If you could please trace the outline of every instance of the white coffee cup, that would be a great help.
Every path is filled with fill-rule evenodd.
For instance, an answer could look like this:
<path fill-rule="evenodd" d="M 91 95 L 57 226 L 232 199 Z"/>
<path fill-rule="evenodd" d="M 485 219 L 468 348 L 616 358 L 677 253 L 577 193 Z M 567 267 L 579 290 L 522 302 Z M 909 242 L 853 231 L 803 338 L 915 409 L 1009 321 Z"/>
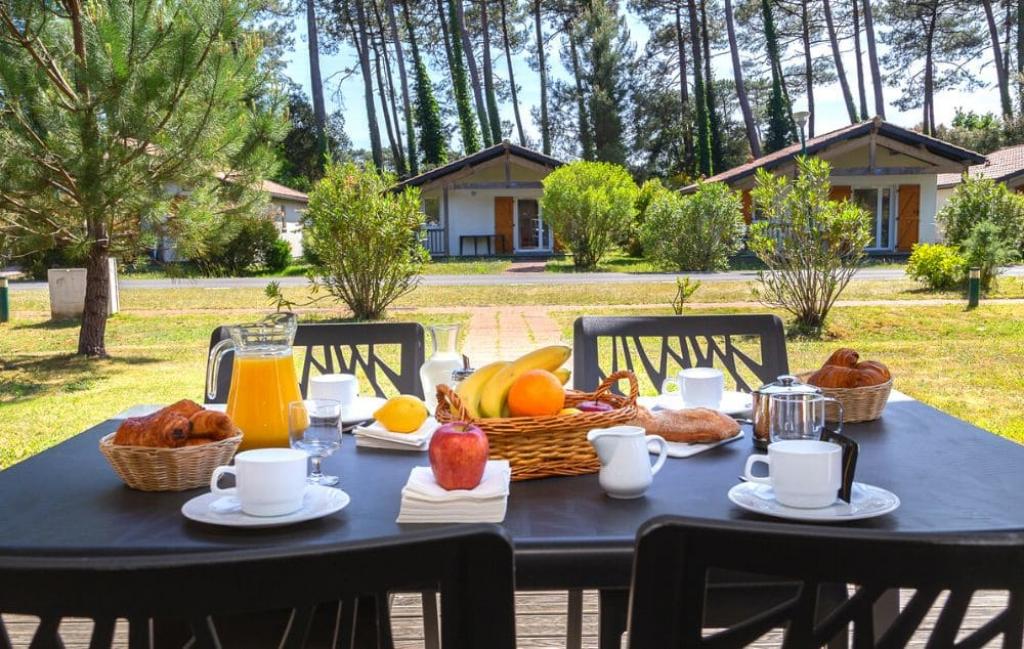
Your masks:
<path fill-rule="evenodd" d="M 304 452 L 288 448 L 267 448 L 246 451 L 235 455 L 234 466 L 221 466 L 216 468 L 211 476 L 210 485 L 211 492 L 220 496 L 232 496 L 237 498 L 244 513 L 254 516 L 279 516 L 289 514 L 301 509 L 306 488 L 308 454 Z M 233 474 L 236 480 L 236 488 L 223 489 L 219 485 L 219 479 L 226 474 Z"/>
<path fill-rule="evenodd" d="M 676 377 L 666 379 L 662 386 L 661 394 L 670 394 L 668 388 L 671 384 L 677 386 L 680 395 L 686 407 L 705 407 L 715 409 L 720 407 L 724 389 L 724 376 L 721 370 L 705 367 L 685 368 L 678 372 Z"/>
<path fill-rule="evenodd" d="M 309 381 L 308 398 L 313 399 L 328 399 L 337 401 L 341 404 L 343 409 L 351 405 L 358 396 L 359 389 L 357 377 L 352 374 L 338 373 L 340 374 L 327 374 L 311 377 Z"/>
<path fill-rule="evenodd" d="M 747 481 L 771 485 L 776 499 L 780 504 L 796 508 L 824 508 L 835 502 L 842 480 L 842 448 L 835 443 L 812 440 L 784 440 L 769 444 L 767 456 L 755 455 L 748 457 L 743 476 Z M 760 462 L 769 466 L 769 477 L 752 476 L 751 471 L 753 465 Z"/>

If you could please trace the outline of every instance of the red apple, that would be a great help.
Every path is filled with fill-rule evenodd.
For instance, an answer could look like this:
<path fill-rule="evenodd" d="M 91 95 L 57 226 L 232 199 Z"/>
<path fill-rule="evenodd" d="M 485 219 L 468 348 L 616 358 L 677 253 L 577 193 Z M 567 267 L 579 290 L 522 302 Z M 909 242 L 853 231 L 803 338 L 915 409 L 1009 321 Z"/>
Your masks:
<path fill-rule="evenodd" d="M 480 484 L 489 454 L 488 440 L 484 432 L 477 426 L 464 422 L 452 422 L 443 425 L 436 430 L 431 439 L 429 447 L 429 456 L 431 468 L 438 484 L 446 490 L 463 489 L 472 489 Z"/>
<path fill-rule="evenodd" d="M 603 402 L 595 401 L 584 401 L 574 406 L 582 412 L 606 412 L 614 409 L 611 405 Z"/>

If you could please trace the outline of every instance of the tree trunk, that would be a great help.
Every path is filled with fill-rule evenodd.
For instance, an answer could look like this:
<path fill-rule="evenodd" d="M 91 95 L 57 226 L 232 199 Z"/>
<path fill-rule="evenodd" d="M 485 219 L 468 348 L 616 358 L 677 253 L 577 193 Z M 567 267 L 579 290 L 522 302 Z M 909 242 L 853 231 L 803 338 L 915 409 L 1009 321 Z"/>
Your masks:
<path fill-rule="evenodd" d="M 856 108 L 847 78 L 831 9 L 831 0 L 823 0 L 824 14 L 836 71 L 851 124 L 856 123 L 858 119 Z M 806 14 L 806 2 L 805 4 L 805 16 Z"/>
<path fill-rule="evenodd" d="M 693 162 L 694 153 L 689 101 L 689 95 L 687 74 L 688 70 L 685 37 L 683 29 L 680 2 L 674 2 L 676 44 L 679 63 L 679 79 L 681 106 L 680 119 L 684 148 L 684 166 L 689 170 Z"/>
<path fill-rule="evenodd" d="M 937 11 L 933 6 L 931 17 L 926 32 L 926 51 L 923 100 L 923 134 L 931 136 L 935 133 L 934 112 L 932 108 L 934 91 L 933 60 L 933 48 L 935 27 L 937 16 Z"/>
<path fill-rule="evenodd" d="M 510 41 L 507 24 L 507 15 L 506 0 L 499 0 L 499 4 L 501 16 L 501 26 L 504 50 L 508 72 L 514 116 L 519 141 L 521 146 L 526 146 L 526 140 L 521 119 L 518 100 L 518 93 L 514 77 Z"/>
<path fill-rule="evenodd" d="M 541 0 L 534 0 L 534 15 L 540 83 L 540 108 L 542 151 L 545 155 L 551 155 L 551 142 L 550 125 L 548 111 L 548 90 L 545 48 L 542 27 Z"/>
<path fill-rule="evenodd" d="M 993 12 L 991 0 L 982 0 L 990 37 L 995 65 L 1003 118 L 1012 117 L 1012 106 L 1009 91 L 1008 74 L 1004 65 L 998 29 Z"/>
<path fill-rule="evenodd" d="M 861 46 L 861 31 L 859 17 L 859 0 L 852 0 L 852 12 L 854 39 L 856 71 L 860 109 L 859 117 L 863 120 L 868 119 L 869 115 L 863 66 L 863 56 Z"/>
<path fill-rule="evenodd" d="M 571 25 L 565 30 L 569 43 L 573 75 L 575 81 L 579 129 L 579 135 L 582 151 L 582 159 L 587 160 L 594 160 L 595 154 L 593 136 L 582 85 L 581 68 L 576 43 L 575 27 Z"/>
<path fill-rule="evenodd" d="M 396 137 L 392 122 L 385 82 L 382 72 L 381 59 L 381 54 L 378 48 L 376 39 L 372 39 L 370 44 L 374 54 L 374 66 L 377 83 L 378 95 L 381 106 L 385 124 L 385 130 L 397 173 L 402 177 L 406 172 L 400 144 L 400 138 Z"/>
<path fill-rule="evenodd" d="M 371 153 L 374 164 L 379 169 L 383 169 L 383 155 L 378 123 L 374 103 L 372 73 L 369 59 L 370 55 L 370 49 L 368 38 L 367 21 L 363 4 L 364 0 L 355 0 L 357 27 L 356 42 L 364 88 L 364 99 L 371 145 Z"/>
<path fill-rule="evenodd" d="M 94 241 L 90 247 L 87 260 L 86 287 L 83 316 L 79 337 L 77 354 L 92 357 L 106 357 L 105 342 L 105 329 L 108 317 L 108 308 L 110 292 L 109 271 L 109 243 L 101 225 L 90 226 L 90 238 Z"/>
<path fill-rule="evenodd" d="M 454 69 L 454 57 L 450 33 L 448 28 L 450 17 L 447 18 L 444 7 L 444 0 L 436 0 L 436 4 L 438 13 L 445 50 L 447 63 L 450 71 Z"/>
<path fill-rule="evenodd" d="M 716 170 L 722 170 L 724 166 L 724 147 L 722 139 L 722 127 L 719 112 L 717 108 L 711 62 L 708 25 L 706 9 L 707 0 L 701 0 L 700 9 L 701 29 L 705 71 L 704 80 L 712 154 L 712 173 Z"/>
<path fill-rule="evenodd" d="M 323 164 L 323 155 L 326 151 L 326 111 L 319 58 L 318 43 L 318 31 L 314 0 L 306 0 L 307 37 L 311 80 L 311 94 L 313 106 L 314 120 L 317 136 L 318 152 L 320 156 L 318 167 Z"/>
<path fill-rule="evenodd" d="M 397 110 L 397 103 L 387 50 L 388 50 L 383 21 L 377 0 L 371 0 L 373 7 L 380 47 L 376 46 L 376 39 L 372 40 L 374 47 L 376 75 L 379 89 L 378 93 L 385 119 L 386 129 L 397 173 L 401 177 L 405 177 L 408 172 L 406 165 Z M 382 75 L 382 61 L 384 74 Z"/>
<path fill-rule="evenodd" d="M 702 55 L 702 41 L 700 31 L 700 24 L 694 0 L 688 0 L 688 10 L 694 73 L 694 97 L 696 105 L 696 115 L 698 140 L 696 144 L 696 150 L 698 162 L 698 172 L 705 176 L 713 175 L 710 126 L 707 111 L 707 95 L 702 78 L 703 74 Z"/>
<path fill-rule="evenodd" d="M 806 138 L 813 138 L 815 134 L 815 118 L 813 65 L 810 38 L 810 29 L 808 13 L 807 0 L 801 0 L 801 36 L 803 44 L 805 64 L 805 81 L 807 100 L 808 104 L 807 109 L 809 113 Z"/>
<path fill-rule="evenodd" d="M 480 6 L 481 20 L 481 31 L 483 36 L 482 53 L 484 89 L 492 142 L 496 144 L 502 141 L 502 136 L 500 118 L 497 102 L 493 76 L 493 63 L 491 55 L 490 38 L 489 9 L 487 0 L 481 0 Z"/>
<path fill-rule="evenodd" d="M 1017 5 L 1017 27 L 1016 42 L 1017 64 L 1017 75 L 1019 110 L 1024 114 L 1024 79 L 1024 48 L 1024 0 L 1018 0 Z"/>
<path fill-rule="evenodd" d="M 735 83 L 737 95 L 743 118 L 747 137 L 751 152 L 754 158 L 761 158 L 761 147 L 745 86 L 739 55 L 738 45 L 735 34 L 734 21 L 731 0 L 725 0 L 725 17 Z M 677 26 L 679 15 L 677 7 Z"/>
<path fill-rule="evenodd" d="M 453 38 L 460 38 L 462 43 L 469 73 L 477 111 L 485 146 L 493 145 L 489 122 L 482 92 L 481 80 L 472 45 L 466 26 L 462 0 L 454 0 L 456 11 L 456 22 L 459 32 L 458 36 L 453 34 Z"/>
<path fill-rule="evenodd" d="M 419 174 L 417 146 L 414 125 L 414 118 L 411 105 L 408 80 L 406 72 L 402 42 L 399 33 L 392 0 L 385 0 L 388 17 L 389 27 L 394 45 L 401 87 L 406 133 L 408 163 L 410 175 L 415 175 Z"/>
<path fill-rule="evenodd" d="M 885 106 L 882 89 L 883 82 L 881 75 L 876 48 L 874 27 L 870 0 L 863 0 L 864 21 L 868 47 L 869 65 L 873 82 L 875 109 L 875 114 L 885 120 Z"/>

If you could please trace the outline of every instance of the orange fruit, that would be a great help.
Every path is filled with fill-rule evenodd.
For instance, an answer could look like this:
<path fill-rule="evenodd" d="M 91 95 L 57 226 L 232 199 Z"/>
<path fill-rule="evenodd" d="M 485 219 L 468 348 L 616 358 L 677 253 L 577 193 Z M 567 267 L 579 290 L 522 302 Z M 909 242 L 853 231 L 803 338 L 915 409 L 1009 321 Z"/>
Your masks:
<path fill-rule="evenodd" d="M 509 390 L 507 401 L 510 415 L 515 417 L 556 415 L 564 407 L 565 393 L 560 380 L 552 373 L 545 370 L 536 369 L 525 372 L 514 381 Z"/>

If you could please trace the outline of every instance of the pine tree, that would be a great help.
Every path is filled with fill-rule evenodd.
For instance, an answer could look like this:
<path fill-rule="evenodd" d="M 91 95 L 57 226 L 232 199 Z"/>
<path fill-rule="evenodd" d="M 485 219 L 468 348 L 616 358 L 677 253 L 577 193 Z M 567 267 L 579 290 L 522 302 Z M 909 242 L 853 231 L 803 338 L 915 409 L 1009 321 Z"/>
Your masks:
<path fill-rule="evenodd" d="M 586 25 L 591 40 L 587 56 L 588 61 L 587 85 L 589 89 L 589 112 L 592 121 L 594 138 L 594 156 L 596 160 L 625 165 L 627 154 L 624 140 L 623 113 L 626 90 L 626 68 L 632 57 L 624 17 L 617 15 L 613 5 L 604 0 L 594 0 Z"/>
<path fill-rule="evenodd" d="M 710 42 L 707 14 L 707 0 L 701 0 L 700 10 L 702 39 L 705 71 L 704 80 L 711 144 L 712 170 L 723 170 L 724 158 L 722 124 L 716 105 L 714 82 L 711 65 Z"/>
<path fill-rule="evenodd" d="M 449 0 L 448 14 L 452 36 L 452 54 L 451 69 L 453 89 L 459 118 L 460 130 L 464 151 L 467 155 L 480 150 L 480 141 L 470 101 L 468 81 L 466 71 L 462 41 L 459 35 L 462 31 L 458 18 L 455 2 L 461 2 L 461 0 Z"/>
<path fill-rule="evenodd" d="M 768 106 L 768 126 L 765 138 L 765 152 L 770 153 L 786 147 L 798 139 L 782 84 L 782 73 L 779 46 L 770 4 L 770 0 L 761 0 L 766 44 L 771 69 L 772 83 Z"/>
<path fill-rule="evenodd" d="M 705 176 L 713 175 L 713 168 L 710 123 L 707 108 L 707 94 L 703 78 L 703 59 L 700 23 L 696 7 L 695 0 L 688 0 L 688 5 L 691 41 L 691 45 L 693 57 L 695 118 L 697 129 L 697 139 L 696 146 L 698 169 L 698 173 Z"/>
<path fill-rule="evenodd" d="M 493 63 L 491 54 L 489 9 L 487 0 L 482 0 L 480 5 L 481 25 L 481 31 L 483 38 L 482 48 L 483 54 L 482 60 L 484 87 L 488 116 L 488 122 L 490 129 L 490 139 L 492 143 L 500 143 L 502 138 L 500 118 L 493 75 Z"/>
<path fill-rule="evenodd" d="M 260 179 L 269 175 L 274 158 L 271 143 L 283 134 L 285 123 L 265 70 L 261 67 L 262 45 L 247 26 L 258 6 L 245 0 L 108 0 L 101 3 L 0 2 L 0 206 L 0 236 L 37 237 L 86 251 L 86 286 L 77 353 L 92 357 L 106 357 L 105 336 L 110 288 L 108 263 L 111 253 L 139 253 L 143 226 L 165 225 L 169 210 L 182 220 L 201 211 L 221 228 L 228 213 L 218 202 L 242 212 L 257 199 Z M 171 200 L 167 188 L 173 185 L 190 189 Z M 231 182 L 221 182 L 219 175 L 232 169 Z"/>
<path fill-rule="evenodd" d="M 402 7 L 409 39 L 415 73 L 415 112 L 424 164 L 431 166 L 443 164 L 447 159 L 444 133 L 440 110 L 433 91 L 433 87 L 425 64 L 421 56 L 417 43 L 407 0 L 402 0 Z"/>

